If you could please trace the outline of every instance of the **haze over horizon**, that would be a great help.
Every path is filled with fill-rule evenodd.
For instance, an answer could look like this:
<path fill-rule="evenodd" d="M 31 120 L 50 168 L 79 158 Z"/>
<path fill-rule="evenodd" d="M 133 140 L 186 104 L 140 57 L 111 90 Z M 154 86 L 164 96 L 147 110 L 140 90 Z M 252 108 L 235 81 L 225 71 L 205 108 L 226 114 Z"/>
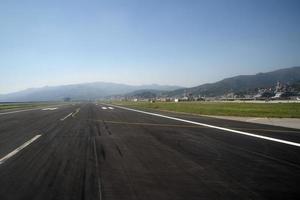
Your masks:
<path fill-rule="evenodd" d="M 261 1 L 240 1 L 236 0 L 222 1 L 218 0 L 208 1 L 155 0 L 151 1 L 82 1 L 27 1 L 5 0 L 0 2 L 0 68 L 1 72 L 0 87 L 0 94 L 13 92 L 28 88 L 99 81 L 121 83 L 133 85 L 153 84 L 176 85 L 189 87 L 237 75 L 272 71 L 278 69 L 300 65 L 300 12 L 300 2 L 296 0 L 278 1 L 267 0 Z"/>

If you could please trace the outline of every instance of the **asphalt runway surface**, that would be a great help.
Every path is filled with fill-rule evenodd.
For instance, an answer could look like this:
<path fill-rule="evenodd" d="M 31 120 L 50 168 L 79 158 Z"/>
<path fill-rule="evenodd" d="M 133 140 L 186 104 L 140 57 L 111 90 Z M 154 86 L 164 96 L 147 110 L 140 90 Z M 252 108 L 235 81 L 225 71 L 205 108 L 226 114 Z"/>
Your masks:
<path fill-rule="evenodd" d="M 300 199 L 300 146 L 300 130 L 248 123 L 164 112 L 158 112 L 165 116 L 211 125 L 212 127 L 204 126 L 120 108 L 115 106 L 87 103 L 72 105 L 65 105 L 54 108 L 33 110 L 9 113 L 0 112 L 0 200 L 7 200 L 65 200 L 74 199 L 116 200 L 131 199 L 135 200 L 220 199 Z M 292 145 L 237 133 L 229 130 L 246 132 L 256 135 L 292 142 Z M 214 126 L 225 128 L 226 130 L 215 129 Z"/>

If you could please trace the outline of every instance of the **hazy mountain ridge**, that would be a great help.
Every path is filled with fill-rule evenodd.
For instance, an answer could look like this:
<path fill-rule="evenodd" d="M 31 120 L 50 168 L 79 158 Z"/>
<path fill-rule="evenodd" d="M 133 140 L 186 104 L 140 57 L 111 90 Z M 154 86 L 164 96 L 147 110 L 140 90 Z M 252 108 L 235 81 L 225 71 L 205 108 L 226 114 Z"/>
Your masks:
<path fill-rule="evenodd" d="M 58 101 L 68 97 L 74 100 L 91 100 L 109 97 L 147 98 L 164 97 L 179 97 L 189 93 L 193 95 L 210 96 L 220 96 L 232 92 L 236 93 L 253 91 L 258 88 L 263 88 L 274 87 L 278 80 L 284 83 L 289 83 L 292 85 L 297 83 L 299 86 L 300 76 L 300 66 L 294 67 L 282 69 L 265 73 L 260 73 L 253 75 L 242 75 L 224 79 L 218 82 L 205 84 L 189 88 L 184 88 L 179 86 L 159 85 L 155 84 L 149 85 L 144 85 L 136 86 L 116 83 L 100 82 L 77 84 L 58 86 L 48 86 L 40 88 L 34 88 L 28 89 L 18 92 L 2 95 L 0 95 L 0 102 L 17 101 Z"/>
<path fill-rule="evenodd" d="M 75 84 L 70 85 L 56 86 L 47 86 L 40 88 L 35 88 L 27 89 L 19 92 L 9 93 L 11 94 L 0 95 L 0 101 L 54 101 L 61 100 L 64 98 L 69 97 L 74 100 L 92 100 L 102 98 L 113 95 L 120 94 L 124 94 L 136 91 L 137 90 L 141 90 L 145 89 L 165 91 L 172 90 L 180 88 L 180 86 L 173 86 L 153 84 L 151 85 L 143 85 L 137 86 L 122 84 L 102 82 L 97 82 L 93 83 Z"/>
<path fill-rule="evenodd" d="M 155 98 L 162 95 L 165 92 L 161 90 L 146 89 L 142 89 L 144 90 L 137 90 L 133 92 L 125 94 L 124 97 L 131 98 Z"/>
<path fill-rule="evenodd" d="M 254 91 L 257 88 L 262 88 L 273 87 L 279 81 L 292 84 L 300 80 L 300 66 L 295 67 L 287 68 L 264 73 L 260 73 L 253 75 L 242 75 L 224 79 L 220 81 L 213 83 L 204 84 L 199 86 L 188 88 L 180 89 L 168 92 L 162 93 L 166 96 L 171 97 L 178 96 L 182 96 L 186 93 L 190 93 L 194 95 L 209 96 L 219 96 L 228 93 L 233 92 L 237 93 L 238 92 Z"/>

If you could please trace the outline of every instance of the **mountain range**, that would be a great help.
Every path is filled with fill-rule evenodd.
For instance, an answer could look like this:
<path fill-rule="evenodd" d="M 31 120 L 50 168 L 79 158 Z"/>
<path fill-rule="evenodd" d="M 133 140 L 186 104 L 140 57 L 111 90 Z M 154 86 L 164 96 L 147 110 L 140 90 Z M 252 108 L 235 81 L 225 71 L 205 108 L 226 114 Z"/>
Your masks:
<path fill-rule="evenodd" d="M 146 90 L 151 90 L 168 91 L 177 89 L 181 88 L 180 86 L 158 85 L 159 84 L 143 85 L 137 86 L 122 84 L 103 82 L 95 82 L 93 83 L 88 83 L 67 85 L 57 86 L 47 86 L 39 88 L 32 88 L 17 92 L 1 95 L 0 96 L 0 102 L 15 102 L 38 101 L 59 101 L 65 98 L 70 98 L 73 100 L 90 100 L 101 99 L 108 96 L 117 95 L 124 95 L 135 91 Z"/>
<path fill-rule="evenodd" d="M 101 99 L 111 97 L 117 97 L 152 98 L 159 96 L 168 97 L 180 97 L 188 93 L 189 93 L 195 96 L 218 96 L 229 93 L 238 93 L 242 92 L 246 93 L 253 92 L 259 88 L 263 88 L 274 87 L 278 81 L 290 84 L 299 84 L 300 78 L 300 66 L 296 67 L 287 68 L 265 73 L 260 73 L 253 75 L 242 75 L 224 79 L 214 83 L 209 83 L 189 88 L 184 88 L 179 86 L 161 85 L 154 84 L 150 85 L 144 85 L 136 86 L 123 84 L 100 82 L 77 84 L 57 86 L 49 86 L 38 88 L 33 88 L 13 93 L 0 95 L 0 102 L 10 102 L 33 101 L 60 101 L 67 97 L 73 100 L 90 100 Z"/>
<path fill-rule="evenodd" d="M 278 81 L 287 84 L 292 84 L 300 80 L 300 66 L 295 67 L 286 68 L 273 71 L 265 73 L 260 73 L 253 75 L 242 75 L 224 79 L 218 82 L 205 84 L 194 87 L 189 88 L 185 88 L 167 92 L 164 93 L 165 96 L 173 97 L 176 96 L 181 96 L 186 93 L 190 93 L 194 95 L 209 96 L 209 97 L 218 96 L 229 93 L 233 92 L 234 93 L 249 93 L 253 92 L 258 88 L 267 88 L 274 87 Z"/>

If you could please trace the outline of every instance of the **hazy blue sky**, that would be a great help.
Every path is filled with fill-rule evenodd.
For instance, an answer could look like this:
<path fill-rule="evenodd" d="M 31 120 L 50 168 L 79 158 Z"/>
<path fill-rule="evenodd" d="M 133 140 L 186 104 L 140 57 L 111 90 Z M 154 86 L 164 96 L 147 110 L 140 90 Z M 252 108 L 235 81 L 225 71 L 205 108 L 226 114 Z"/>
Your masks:
<path fill-rule="evenodd" d="M 85 82 L 104 81 L 133 84 L 146 84 L 153 83 L 192 86 L 208 82 L 212 82 L 232 75 L 249 74 L 268 71 L 284 67 L 300 65 L 300 0 L 294 0 L 154 0 L 122 0 L 118 1 L 84 0 L 79 1 L 73 0 L 66 1 L 60 0 L 0 0 L 0 93 L 5 93 L 31 87 Z"/>

